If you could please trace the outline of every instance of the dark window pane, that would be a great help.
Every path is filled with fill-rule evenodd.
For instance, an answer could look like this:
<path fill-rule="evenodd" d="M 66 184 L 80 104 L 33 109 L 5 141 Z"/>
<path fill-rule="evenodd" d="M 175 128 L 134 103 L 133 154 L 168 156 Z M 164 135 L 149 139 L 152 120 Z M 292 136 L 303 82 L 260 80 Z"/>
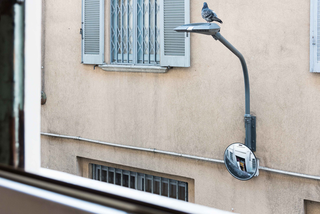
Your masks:
<path fill-rule="evenodd" d="M 132 176 L 130 178 L 130 188 L 135 189 L 136 189 L 135 182 L 135 178 L 136 177 Z"/>
<path fill-rule="evenodd" d="M 123 186 L 125 187 L 129 187 L 129 176 L 124 174 L 123 177 Z"/>
<path fill-rule="evenodd" d="M 185 198 L 185 187 L 183 186 L 179 186 L 178 193 L 178 198 L 179 200 L 183 200 L 184 202 Z"/>
<path fill-rule="evenodd" d="M 166 183 L 162 182 L 161 189 L 161 195 L 164 196 L 168 196 L 168 183 Z"/>
<path fill-rule="evenodd" d="M 116 173 L 116 177 L 115 184 L 117 185 L 121 185 L 121 173 Z"/>
<path fill-rule="evenodd" d="M 101 177 L 102 175 L 101 180 L 102 181 L 106 182 L 107 180 L 107 171 L 103 170 L 102 169 L 102 174 Z"/>
<path fill-rule="evenodd" d="M 154 180 L 153 191 L 154 194 L 158 194 L 159 196 L 160 192 L 160 181 Z"/>
<path fill-rule="evenodd" d="M 110 183 L 114 184 L 114 172 L 109 171 L 108 174 L 108 183 Z"/>
<path fill-rule="evenodd" d="M 176 192 L 177 188 L 176 190 L 176 184 L 170 184 L 170 188 L 169 195 L 170 198 L 176 198 L 177 196 L 176 197 Z"/>
<path fill-rule="evenodd" d="M 143 179 L 142 177 L 142 189 L 140 190 L 145 191 L 144 187 L 145 187 L 144 177 Z"/>
<path fill-rule="evenodd" d="M 96 172 L 96 180 L 100 180 L 100 169 L 97 169 Z"/>
<path fill-rule="evenodd" d="M 146 192 L 150 192 L 151 194 L 152 190 L 152 180 L 148 179 L 146 181 Z"/>

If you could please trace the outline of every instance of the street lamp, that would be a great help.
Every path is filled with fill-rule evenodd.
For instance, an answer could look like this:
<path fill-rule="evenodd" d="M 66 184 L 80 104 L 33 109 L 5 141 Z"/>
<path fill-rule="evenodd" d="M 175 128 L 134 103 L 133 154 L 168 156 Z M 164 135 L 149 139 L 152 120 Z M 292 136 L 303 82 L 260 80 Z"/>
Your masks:
<path fill-rule="evenodd" d="M 243 71 L 245 88 L 245 113 L 244 117 L 245 121 L 245 131 L 246 133 L 245 144 L 252 152 L 256 151 L 256 117 L 250 114 L 250 92 L 248 72 L 246 63 L 244 58 L 240 52 L 223 37 L 220 33 L 220 26 L 214 23 L 191 23 L 193 24 L 188 24 L 180 26 L 174 29 L 175 31 L 179 32 L 194 33 L 198 33 L 207 35 L 211 35 L 214 39 L 219 41 L 229 49 L 233 53 L 238 57 L 241 63 Z M 248 180 L 247 178 L 243 180 Z"/>

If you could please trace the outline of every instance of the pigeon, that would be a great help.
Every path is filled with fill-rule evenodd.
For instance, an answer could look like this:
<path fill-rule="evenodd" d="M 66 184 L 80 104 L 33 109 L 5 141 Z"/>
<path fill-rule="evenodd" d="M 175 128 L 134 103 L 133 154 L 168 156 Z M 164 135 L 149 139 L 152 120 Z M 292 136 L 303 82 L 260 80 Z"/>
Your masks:
<path fill-rule="evenodd" d="M 220 23 L 224 23 L 217 17 L 217 14 L 215 12 L 208 8 L 208 6 L 206 2 L 205 3 L 204 1 L 202 10 L 201 12 L 202 18 L 206 20 L 207 22 L 211 22 L 216 21 Z"/>

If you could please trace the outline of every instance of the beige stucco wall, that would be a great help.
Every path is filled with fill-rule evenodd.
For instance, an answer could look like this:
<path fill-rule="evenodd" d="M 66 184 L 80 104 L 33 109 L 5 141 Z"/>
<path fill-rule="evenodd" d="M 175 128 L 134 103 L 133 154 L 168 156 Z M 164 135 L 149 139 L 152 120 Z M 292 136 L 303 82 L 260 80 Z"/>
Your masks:
<path fill-rule="evenodd" d="M 42 106 L 42 131 L 46 132 L 78 136 L 115 143 L 163 150 L 218 159 L 222 159 L 225 148 L 233 142 L 244 142 L 244 87 L 241 67 L 238 59 L 220 43 L 208 36 L 191 34 L 191 68 L 175 68 L 164 74 L 106 72 L 92 66 L 81 64 L 81 38 L 79 31 L 81 24 L 81 1 L 44 1 L 44 36 L 43 55 L 44 89 L 47 95 L 47 104 Z M 221 26 L 221 34 L 235 46 L 245 57 L 249 70 L 251 93 L 251 113 L 257 116 L 257 150 L 255 154 L 260 160 L 260 165 L 277 169 L 314 175 L 320 175 L 320 158 L 319 154 L 320 124 L 320 74 L 309 73 L 309 45 L 310 1 L 236 1 L 208 0 L 208 4 L 224 22 Z M 82 142 L 52 138 L 42 136 L 42 166 L 78 174 L 77 157 L 81 157 L 194 179 L 195 202 L 222 209 L 243 213 L 303 213 L 304 200 L 320 201 L 319 182 L 311 180 L 295 178 L 261 171 L 259 176 L 247 182 L 240 182 L 231 177 L 223 165 L 114 148 Z M 191 1 L 191 22 L 203 22 L 200 13 L 202 1 Z M 108 22 L 106 21 L 106 50 L 108 50 Z M 106 9 L 106 19 L 110 10 Z"/>

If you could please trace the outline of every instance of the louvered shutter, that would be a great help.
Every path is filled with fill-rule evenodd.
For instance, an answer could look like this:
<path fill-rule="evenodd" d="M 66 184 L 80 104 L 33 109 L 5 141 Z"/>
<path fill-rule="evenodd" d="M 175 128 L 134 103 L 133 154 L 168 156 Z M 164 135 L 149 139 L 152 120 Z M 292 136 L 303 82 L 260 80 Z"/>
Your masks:
<path fill-rule="evenodd" d="M 320 72 L 320 0 L 311 0 L 310 9 L 310 72 Z"/>
<path fill-rule="evenodd" d="M 81 32 L 82 38 L 82 60 L 81 60 L 83 64 L 104 64 L 104 0 L 82 0 L 82 34 Z"/>
<path fill-rule="evenodd" d="M 161 38 L 161 55 L 160 62 L 161 66 L 180 67 L 190 67 L 190 36 L 185 33 L 179 33 L 174 31 L 173 29 L 181 25 L 190 23 L 190 0 L 160 0 L 161 10 L 161 20 L 160 24 Z"/>

